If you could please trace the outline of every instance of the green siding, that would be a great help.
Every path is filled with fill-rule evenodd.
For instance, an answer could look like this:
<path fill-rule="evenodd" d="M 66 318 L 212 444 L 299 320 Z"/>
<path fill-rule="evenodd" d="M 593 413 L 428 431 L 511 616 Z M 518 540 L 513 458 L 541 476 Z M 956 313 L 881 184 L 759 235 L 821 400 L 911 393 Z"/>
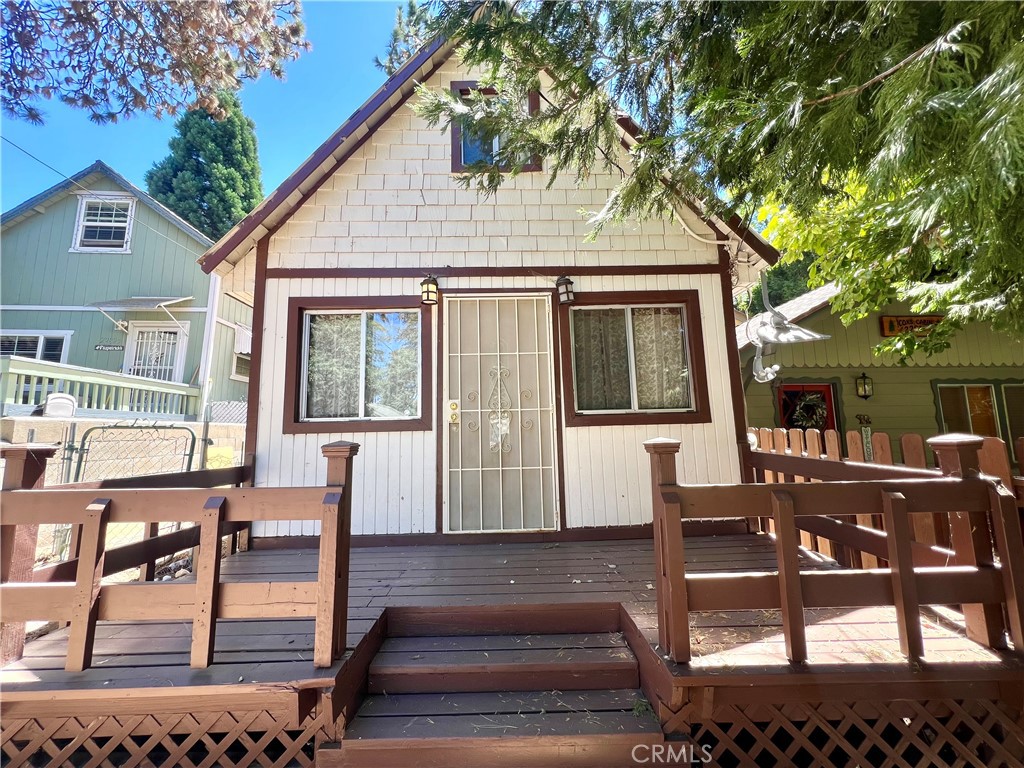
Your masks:
<path fill-rule="evenodd" d="M 248 386 L 246 382 L 232 380 L 230 376 L 233 370 L 235 333 L 234 329 L 221 323 L 216 323 L 212 361 L 210 374 L 213 384 L 209 398 L 211 402 L 222 401 L 243 401 L 247 399 Z M 223 320 L 252 328 L 252 308 L 226 295 L 222 295 L 219 303 L 218 314 Z"/>
<path fill-rule="evenodd" d="M 876 357 L 871 349 L 881 341 L 878 315 L 913 315 L 907 308 L 896 305 L 847 328 L 826 309 L 800 321 L 800 326 L 832 335 L 831 339 L 819 342 L 775 346 L 775 354 L 765 358 L 765 365 L 777 363 L 782 366 L 778 377 L 773 383 L 763 384 L 753 381 L 750 372 L 753 349 L 744 349 L 741 355 L 745 386 L 748 425 L 759 427 L 779 426 L 776 396 L 772 384 L 834 383 L 840 430 L 858 429 L 857 414 L 869 416 L 872 430 L 890 433 L 893 438 L 894 455 L 899 456 L 897 436 L 912 431 L 928 438 L 941 430 L 933 383 L 940 382 L 1024 383 L 1024 342 L 993 332 L 986 324 L 974 323 L 958 336 L 950 349 L 938 355 L 911 360 L 907 366 L 900 366 L 893 356 Z M 874 381 L 874 395 L 868 400 L 857 398 L 853 382 L 863 371 Z M 1000 414 L 1005 436 L 1005 415 Z"/>
<path fill-rule="evenodd" d="M 78 203 L 78 195 L 68 194 L 47 207 L 45 211 L 9 226 L 3 233 L 3 269 L 0 302 L 4 305 L 87 305 L 97 301 L 142 296 L 192 296 L 195 300 L 181 306 L 206 306 L 209 279 L 194 262 L 204 250 L 202 245 L 141 202 L 136 203 L 131 238 L 131 254 L 71 253 Z M 124 191 L 112 181 L 104 177 L 88 186 L 98 191 Z"/>
<path fill-rule="evenodd" d="M 70 341 L 66 363 L 73 365 L 110 371 L 120 371 L 123 367 L 125 351 L 96 351 L 95 346 L 99 344 L 111 344 L 127 346 L 127 334 L 117 329 L 112 322 L 97 311 L 25 311 L 4 309 L 1 320 L 4 330 L 68 330 L 75 331 Z M 202 344 L 205 321 L 205 312 L 176 313 L 175 317 L 180 323 L 188 322 L 189 335 L 183 372 L 184 383 L 198 383 L 197 373 L 201 358 Z M 116 318 L 137 322 L 164 322 L 170 319 L 163 313 L 117 313 Z"/>
<path fill-rule="evenodd" d="M 18 305 L 85 307 L 99 301 L 143 296 L 194 297 L 176 306 L 199 311 L 172 311 L 177 320 L 189 322 L 189 335 L 183 372 L 183 382 L 199 384 L 198 373 L 201 362 L 211 278 L 195 263 L 206 247 L 141 201 L 135 204 L 129 253 L 72 253 L 79 195 L 63 193 L 46 202 L 44 211 L 7 226 L 2 233 L 3 263 L 0 279 L 0 325 L 5 330 L 72 331 L 66 363 L 73 365 L 112 371 L 123 370 L 124 351 L 96 351 L 96 344 L 126 345 L 127 336 L 97 310 L 18 310 Z M 229 368 L 215 364 L 218 357 L 230 359 L 234 342 L 232 333 L 218 325 L 215 340 L 212 398 L 241 400 L 246 389 L 243 384 L 228 380 Z M 251 309 L 234 300 L 222 301 L 222 317 L 251 325 Z M 82 183 L 94 191 L 128 193 L 105 175 L 95 174 Z M 160 322 L 170 320 L 163 311 L 110 314 L 119 320 Z"/>

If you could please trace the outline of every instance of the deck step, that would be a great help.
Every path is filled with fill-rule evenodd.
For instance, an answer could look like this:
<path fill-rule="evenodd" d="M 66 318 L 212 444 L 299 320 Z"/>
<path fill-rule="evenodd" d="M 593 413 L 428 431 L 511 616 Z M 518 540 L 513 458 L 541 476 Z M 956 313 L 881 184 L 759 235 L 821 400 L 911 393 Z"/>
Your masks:
<path fill-rule="evenodd" d="M 379 695 L 368 696 L 345 732 L 342 743 L 317 750 L 317 768 L 399 767 L 442 768 L 469 766 L 476 768 L 586 768 L 633 764 L 633 750 L 638 746 L 663 743 L 661 727 L 642 693 L 634 689 Z"/>
<path fill-rule="evenodd" d="M 590 634 L 526 635 L 387 638 L 369 668 L 368 689 L 371 694 L 447 693 L 552 690 L 597 690 L 638 688 L 639 680 L 636 660 L 619 633 L 596 633 Z"/>

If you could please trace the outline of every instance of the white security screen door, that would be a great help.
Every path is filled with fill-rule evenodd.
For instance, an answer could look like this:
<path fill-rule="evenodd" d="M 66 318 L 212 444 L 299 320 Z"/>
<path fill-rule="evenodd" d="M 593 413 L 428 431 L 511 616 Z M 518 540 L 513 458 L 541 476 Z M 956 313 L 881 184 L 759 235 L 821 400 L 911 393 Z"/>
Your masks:
<path fill-rule="evenodd" d="M 175 323 L 130 323 L 128 344 L 126 349 L 125 366 L 124 372 L 131 375 L 167 381 L 181 381 L 185 346 L 188 338 Z"/>
<path fill-rule="evenodd" d="M 447 424 L 443 429 L 445 532 L 548 530 L 557 528 L 554 385 L 550 305 L 550 295 L 528 295 L 511 297 L 444 298 L 445 355 L 442 406 Z"/>

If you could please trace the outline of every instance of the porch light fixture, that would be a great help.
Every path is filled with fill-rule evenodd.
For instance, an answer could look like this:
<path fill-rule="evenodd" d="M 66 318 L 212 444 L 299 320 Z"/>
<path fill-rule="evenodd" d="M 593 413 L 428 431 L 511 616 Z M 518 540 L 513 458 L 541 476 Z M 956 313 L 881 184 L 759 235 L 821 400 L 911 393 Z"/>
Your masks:
<path fill-rule="evenodd" d="M 866 373 L 863 373 L 855 379 L 856 395 L 861 398 L 867 400 L 873 395 L 873 382 L 871 378 L 866 375 Z"/>
<path fill-rule="evenodd" d="M 424 305 L 436 305 L 438 302 L 438 282 L 435 276 L 428 275 L 421 283 L 421 303 Z"/>
<path fill-rule="evenodd" d="M 556 281 L 556 287 L 560 304 L 570 304 L 574 302 L 575 298 L 573 282 L 568 276 L 561 276 Z"/>

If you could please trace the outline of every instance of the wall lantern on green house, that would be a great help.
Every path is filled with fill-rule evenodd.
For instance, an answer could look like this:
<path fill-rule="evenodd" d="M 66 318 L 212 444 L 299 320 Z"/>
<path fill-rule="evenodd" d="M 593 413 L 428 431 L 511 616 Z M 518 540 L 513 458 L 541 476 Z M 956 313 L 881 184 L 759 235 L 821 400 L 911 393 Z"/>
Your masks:
<path fill-rule="evenodd" d="M 438 282 L 436 277 L 428 275 L 421 283 L 421 303 L 424 305 L 436 305 L 438 302 Z"/>
<path fill-rule="evenodd" d="M 860 376 L 855 379 L 856 395 L 861 398 L 867 400 L 873 395 L 873 383 L 872 379 L 862 372 Z"/>

